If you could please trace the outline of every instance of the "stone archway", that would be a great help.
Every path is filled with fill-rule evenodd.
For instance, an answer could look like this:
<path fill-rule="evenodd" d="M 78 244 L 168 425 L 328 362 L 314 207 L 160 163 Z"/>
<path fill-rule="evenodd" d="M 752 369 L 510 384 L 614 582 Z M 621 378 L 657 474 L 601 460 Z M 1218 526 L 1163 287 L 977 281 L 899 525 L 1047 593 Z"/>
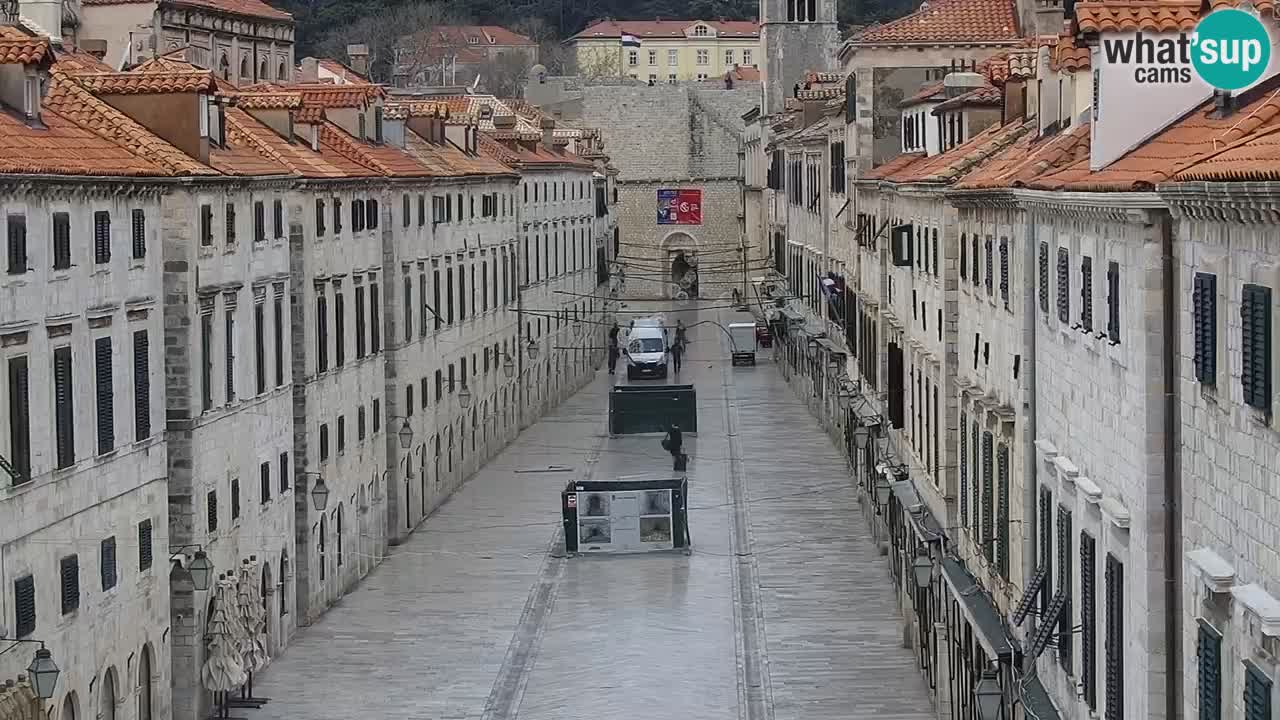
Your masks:
<path fill-rule="evenodd" d="M 668 296 L 674 299 L 695 299 L 699 297 L 699 283 L 697 241 L 686 232 L 674 231 L 666 236 L 662 242 L 665 262 L 668 269 Z"/>

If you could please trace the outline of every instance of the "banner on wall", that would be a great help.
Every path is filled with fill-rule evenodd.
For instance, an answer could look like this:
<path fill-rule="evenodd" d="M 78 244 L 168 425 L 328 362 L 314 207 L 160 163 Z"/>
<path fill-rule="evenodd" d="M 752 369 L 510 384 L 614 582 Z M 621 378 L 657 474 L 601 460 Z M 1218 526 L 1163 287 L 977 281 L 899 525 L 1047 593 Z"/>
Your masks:
<path fill-rule="evenodd" d="M 661 225 L 673 224 L 680 225 L 702 225 L 702 215 L 701 189 L 658 189 L 657 194 L 657 223 Z"/>

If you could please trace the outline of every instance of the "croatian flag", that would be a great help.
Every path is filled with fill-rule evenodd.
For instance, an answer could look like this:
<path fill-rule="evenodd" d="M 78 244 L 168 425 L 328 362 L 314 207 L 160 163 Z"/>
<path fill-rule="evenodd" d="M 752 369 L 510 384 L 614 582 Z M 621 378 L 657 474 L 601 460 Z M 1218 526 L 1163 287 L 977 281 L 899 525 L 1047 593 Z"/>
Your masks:
<path fill-rule="evenodd" d="M 637 37 L 631 34 L 623 33 L 621 37 L 621 44 L 625 47 L 640 47 L 641 43 Z"/>

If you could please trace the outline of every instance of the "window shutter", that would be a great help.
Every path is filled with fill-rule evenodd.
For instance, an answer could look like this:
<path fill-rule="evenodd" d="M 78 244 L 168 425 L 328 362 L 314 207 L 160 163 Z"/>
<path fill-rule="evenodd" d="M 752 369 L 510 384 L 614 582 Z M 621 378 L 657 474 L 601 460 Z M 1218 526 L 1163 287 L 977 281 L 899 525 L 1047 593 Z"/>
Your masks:
<path fill-rule="evenodd" d="M 237 337 L 235 331 L 235 313 L 234 308 L 228 308 L 225 313 L 224 319 L 225 355 L 225 381 L 226 401 L 230 404 L 235 398 L 235 341 Z"/>
<path fill-rule="evenodd" d="M 381 351 L 380 303 L 379 294 L 379 288 L 376 282 L 370 285 L 371 337 L 371 352 L 375 354 Z"/>
<path fill-rule="evenodd" d="M 283 324 L 283 288 L 277 290 L 277 294 L 273 301 L 274 329 L 274 348 L 275 380 L 276 386 L 281 386 L 285 383 L 284 370 L 284 343 L 283 339 L 285 331 Z"/>
<path fill-rule="evenodd" d="M 273 223 L 274 237 L 278 239 L 285 237 L 283 204 L 280 199 L 273 200 Z"/>
<path fill-rule="evenodd" d="M 132 218 L 132 259 L 141 259 L 145 258 L 146 250 L 146 218 L 145 211 L 141 209 L 133 209 L 131 214 Z"/>
<path fill-rule="evenodd" d="M 25 215 L 7 215 L 7 242 L 8 274 L 20 274 L 26 272 L 28 268 L 27 259 L 26 230 Z"/>
<path fill-rule="evenodd" d="M 1052 547 L 1053 517 L 1052 512 L 1053 502 L 1051 489 L 1042 486 L 1040 497 L 1040 556 L 1041 568 L 1045 570 L 1045 579 L 1042 585 L 1040 602 L 1042 614 L 1046 612 L 1053 596 L 1053 577 L 1052 572 L 1053 562 Z"/>
<path fill-rule="evenodd" d="M 265 392 L 267 383 L 265 349 L 265 307 L 259 303 L 254 306 L 255 357 L 256 393 L 260 395 Z"/>
<path fill-rule="evenodd" d="M 63 616 L 78 609 L 80 600 L 78 556 L 74 555 L 60 559 L 60 581 L 61 609 Z"/>
<path fill-rule="evenodd" d="M 1092 332 L 1093 328 L 1092 303 L 1092 258 L 1084 255 L 1081 260 L 1081 325 L 1084 332 Z"/>
<path fill-rule="evenodd" d="M 227 244 L 234 244 L 236 241 L 236 210 L 235 205 L 228 202 L 225 206 L 225 239 Z"/>
<path fill-rule="evenodd" d="M 968 239 L 967 234 L 962 234 L 960 239 L 959 248 L 959 273 L 962 281 L 968 279 Z"/>
<path fill-rule="evenodd" d="M 15 627 L 15 637 L 21 639 L 30 635 L 35 631 L 36 619 L 35 586 L 33 576 L 28 575 L 15 580 L 14 586 L 16 624 Z"/>
<path fill-rule="evenodd" d="M 1008 445 L 1002 443 L 998 446 L 997 459 L 998 501 L 997 514 L 998 544 L 997 568 L 1001 577 L 1008 580 L 1010 572 L 1010 466 Z"/>
<path fill-rule="evenodd" d="M 1110 262 L 1108 266 L 1108 335 L 1111 342 L 1117 345 L 1120 341 L 1120 270 L 1117 262 Z"/>
<path fill-rule="evenodd" d="M 110 230 L 110 214 L 106 211 L 95 211 L 94 216 L 94 241 L 95 263 L 100 264 L 108 263 L 111 257 Z"/>
<path fill-rule="evenodd" d="M 66 269 L 71 266 L 70 231 L 69 214 L 64 212 L 52 213 L 53 239 L 53 269 Z"/>
<path fill-rule="evenodd" d="M 365 297 L 365 290 L 363 286 L 356 285 L 355 290 L 356 351 L 356 358 L 363 358 L 366 354 L 366 342 Z"/>
<path fill-rule="evenodd" d="M 972 266 L 971 279 L 972 283 L 975 288 L 979 287 L 982 281 L 981 279 L 980 264 L 981 257 L 980 252 L 980 237 L 975 233 L 971 239 L 971 252 Z"/>
<path fill-rule="evenodd" d="M 380 432 L 382 423 L 381 408 L 381 404 L 379 399 L 375 398 L 372 402 L 371 409 L 372 420 L 371 425 L 371 432 L 375 434 Z M 436 374 L 439 375 L 439 370 Z M 436 387 L 439 387 L 438 382 Z"/>
<path fill-rule="evenodd" d="M 149 340 L 146 329 L 133 332 L 134 377 L 135 440 L 141 441 L 151 436 L 151 412 L 149 388 L 150 381 L 149 366 Z"/>
<path fill-rule="evenodd" d="M 1072 512 L 1064 505 L 1058 505 L 1057 534 L 1058 590 L 1066 592 L 1068 598 L 1059 622 L 1058 651 L 1059 664 L 1068 674 L 1072 673 L 1073 656 L 1072 633 L 1073 627 L 1071 605 L 1072 590 L 1071 541 L 1073 537 L 1072 520 Z"/>
<path fill-rule="evenodd" d="M 994 253 L 993 238 L 989 236 L 985 240 L 985 285 L 988 296 L 994 296 Z"/>
<path fill-rule="evenodd" d="M 377 229 L 379 225 L 379 205 L 377 199 L 368 199 L 365 205 L 367 219 L 366 226 L 369 229 Z"/>
<path fill-rule="evenodd" d="M 218 510 L 216 490 L 212 490 L 207 493 L 206 507 L 207 521 L 207 529 L 209 533 L 213 533 L 217 531 L 218 527 Z"/>
<path fill-rule="evenodd" d="M 1194 278 L 1193 295 L 1193 358 L 1196 378 L 1199 382 L 1209 385 L 1216 384 L 1217 333 L 1216 276 L 1208 273 L 1196 273 Z"/>
<path fill-rule="evenodd" d="M 367 431 L 366 420 L 366 411 L 364 405 L 357 408 L 357 437 L 358 441 L 362 441 L 365 439 Z M 425 385 L 425 380 L 423 384 Z"/>
<path fill-rule="evenodd" d="M 1202 620 L 1198 620 L 1197 647 L 1199 720 L 1221 720 L 1221 635 Z"/>
<path fill-rule="evenodd" d="M 1247 284 L 1243 288 L 1241 309 L 1242 325 L 1242 368 L 1241 377 L 1245 403 L 1268 413 L 1271 411 L 1271 362 L 1272 358 L 1271 305 L 1271 289 L 1264 286 Z"/>
<path fill-rule="evenodd" d="M 971 532 L 971 541 L 977 545 L 981 545 L 981 486 L 981 433 L 979 421 L 975 418 L 972 422 L 972 492 L 971 515 L 972 519 Z"/>
<path fill-rule="evenodd" d="M 1124 611 L 1123 590 L 1123 564 L 1109 553 L 1106 560 L 1105 578 L 1106 588 L 1106 621 L 1105 666 L 1106 670 L 1105 711 L 1107 720 L 1123 720 L 1124 715 L 1123 616 Z"/>
<path fill-rule="evenodd" d="M 113 588 L 117 582 L 116 559 L 116 539 L 112 537 L 102 541 L 100 547 L 100 572 L 103 591 Z"/>
<path fill-rule="evenodd" d="M 341 367 L 345 362 L 345 342 L 346 338 L 345 329 L 345 299 L 340 287 L 335 282 L 334 301 L 334 367 Z"/>
<path fill-rule="evenodd" d="M 201 239 L 201 244 L 204 246 L 212 245 L 213 237 L 213 218 L 211 205 L 202 205 L 200 209 Z"/>
<path fill-rule="evenodd" d="M 14 486 L 31 480 L 31 470 L 30 466 L 31 454 L 30 440 L 31 424 L 29 378 L 29 362 L 26 356 L 11 358 L 8 362 L 8 386 L 10 419 L 9 425 L 10 451 L 10 462 L 18 477 L 13 480 Z"/>
<path fill-rule="evenodd" d="M 1047 242 L 1041 242 L 1039 247 L 1038 262 L 1038 297 L 1041 312 L 1047 314 L 1049 310 L 1049 247 Z"/>
<path fill-rule="evenodd" d="M 992 432 L 984 432 L 982 438 L 982 483 L 983 489 L 982 508 L 983 512 L 982 525 L 982 540 L 983 552 L 988 562 L 995 562 L 996 541 L 994 533 L 995 517 L 995 495 L 994 488 L 995 482 L 993 465 L 994 459 L 993 436 Z"/>
<path fill-rule="evenodd" d="M 265 207 L 263 201 L 255 201 L 253 206 L 254 218 L 254 242 L 263 242 L 266 238 L 265 213 Z"/>
<path fill-rule="evenodd" d="M 239 519 L 241 510 L 240 499 L 240 486 L 238 478 L 231 479 L 231 520 Z"/>
<path fill-rule="evenodd" d="M 317 300 L 316 310 L 317 328 L 317 372 L 325 372 L 328 368 L 327 352 L 328 340 L 327 301 L 322 294 Z"/>
<path fill-rule="evenodd" d="M 332 219 L 333 231 L 335 235 L 341 234 L 342 228 L 342 210 L 340 198 L 333 198 L 331 207 L 332 211 Z"/>
<path fill-rule="evenodd" d="M 103 337 L 95 339 L 96 418 L 97 424 L 98 454 L 105 454 L 114 449 L 114 422 L 112 352 L 111 337 Z"/>
<path fill-rule="evenodd" d="M 146 570 L 151 568 L 153 563 L 152 531 L 152 521 L 148 519 L 140 522 L 138 526 L 139 548 L 139 564 L 140 570 Z"/>
<path fill-rule="evenodd" d="M 260 464 L 260 503 L 268 503 L 271 499 L 270 465 L 269 462 L 264 462 Z"/>
<path fill-rule="evenodd" d="M 426 222 L 426 198 L 425 194 L 419 194 L 417 197 L 417 223 L 419 227 L 424 226 Z"/>
<path fill-rule="evenodd" d="M 1009 240 L 1006 238 L 1001 238 L 999 246 L 1000 258 L 1000 294 L 1003 301 L 1007 306 L 1009 299 L 1010 290 L 1009 277 L 1010 272 L 1009 255 Z"/>
<path fill-rule="evenodd" d="M 1272 714 L 1272 681 L 1252 663 L 1246 661 L 1245 666 L 1244 708 L 1245 720 L 1271 720 Z"/>
<path fill-rule="evenodd" d="M 1096 711 L 1097 690 L 1096 685 L 1096 582 L 1095 578 L 1096 558 L 1095 539 L 1082 531 L 1080 538 L 1081 586 L 1080 590 L 1081 606 L 1081 679 L 1085 701 L 1091 711 Z"/>
<path fill-rule="evenodd" d="M 932 231 L 932 258 L 933 262 L 932 269 L 935 276 L 939 275 L 940 255 L 940 250 L 939 245 L 938 232 L 935 227 Z"/>
<path fill-rule="evenodd" d="M 329 436 L 327 424 L 320 424 L 320 444 L 319 446 L 320 460 L 323 461 L 327 460 L 329 456 Z"/>
<path fill-rule="evenodd" d="M 407 228 L 411 226 L 411 218 L 412 212 L 410 195 L 404 194 L 402 197 L 402 225 Z"/>
<path fill-rule="evenodd" d="M 1057 262 L 1057 307 L 1059 323 L 1069 324 L 1069 251 L 1065 248 L 1059 248 Z"/>
<path fill-rule="evenodd" d="M 968 422 L 966 413 L 960 412 L 959 450 L 959 490 L 958 495 L 961 528 L 967 528 L 969 519 L 968 484 Z"/>
<path fill-rule="evenodd" d="M 315 202 L 315 232 L 317 237 L 324 236 L 325 232 L 325 201 L 318 198 Z"/>

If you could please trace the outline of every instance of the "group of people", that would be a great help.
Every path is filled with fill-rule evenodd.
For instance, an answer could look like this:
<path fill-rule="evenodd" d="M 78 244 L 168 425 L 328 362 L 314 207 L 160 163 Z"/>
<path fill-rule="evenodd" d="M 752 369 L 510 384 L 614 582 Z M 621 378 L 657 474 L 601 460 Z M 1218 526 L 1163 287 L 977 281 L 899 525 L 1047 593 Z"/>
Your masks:
<path fill-rule="evenodd" d="M 669 349 L 672 359 L 672 365 L 674 372 L 680 372 L 684 351 L 687 344 L 686 329 L 682 321 L 678 320 L 675 330 L 675 338 Z M 608 371 L 610 375 L 615 374 L 616 365 L 621 353 L 618 337 L 620 329 L 616 322 L 611 327 L 608 334 Z"/>

